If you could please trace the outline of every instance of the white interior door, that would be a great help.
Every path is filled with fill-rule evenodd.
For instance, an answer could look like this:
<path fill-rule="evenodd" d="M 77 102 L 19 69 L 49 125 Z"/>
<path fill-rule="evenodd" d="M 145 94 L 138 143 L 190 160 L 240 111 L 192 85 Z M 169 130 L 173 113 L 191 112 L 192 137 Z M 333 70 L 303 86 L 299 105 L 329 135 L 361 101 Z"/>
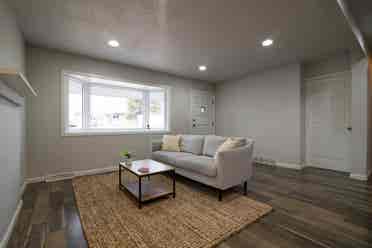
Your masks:
<path fill-rule="evenodd" d="M 350 172 L 350 137 L 351 139 L 350 115 L 351 77 L 349 72 L 335 74 L 330 76 L 316 78 L 305 80 L 306 103 L 306 163 L 309 165 L 322 168 Z"/>
<path fill-rule="evenodd" d="M 215 96 L 208 91 L 196 90 L 192 90 L 190 99 L 191 107 L 191 121 L 190 126 L 191 133 L 196 134 L 215 134 Z"/>

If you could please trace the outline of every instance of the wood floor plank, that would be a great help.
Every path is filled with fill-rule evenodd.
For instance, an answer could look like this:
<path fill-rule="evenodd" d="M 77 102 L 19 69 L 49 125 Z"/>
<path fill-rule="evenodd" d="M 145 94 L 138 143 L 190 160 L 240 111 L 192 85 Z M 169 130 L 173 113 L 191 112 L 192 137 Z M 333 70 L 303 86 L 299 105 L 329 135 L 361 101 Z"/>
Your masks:
<path fill-rule="evenodd" d="M 60 230 L 60 231 L 53 232 L 49 232 L 47 235 L 45 246 L 45 248 L 67 248 L 67 244 L 64 230 Z"/>
<path fill-rule="evenodd" d="M 33 214 L 31 220 L 31 224 L 38 224 L 47 223 L 48 221 L 48 217 L 50 205 L 49 200 L 49 190 L 46 188 L 41 188 L 38 193 L 35 204 L 33 208 Z"/>
<path fill-rule="evenodd" d="M 66 225 L 65 229 L 66 243 L 68 248 L 87 248 L 88 246 L 87 242 L 86 242 L 79 216 L 77 208 L 75 204 L 70 204 L 72 205 L 65 205 L 65 215 Z"/>
<path fill-rule="evenodd" d="M 311 242 L 307 239 L 293 234 L 279 227 L 279 226 L 266 223 L 261 221 L 244 230 L 241 235 L 245 235 L 249 233 L 255 234 L 256 239 L 261 240 L 270 240 L 276 247 L 307 248 L 324 248 L 318 244 Z"/>
<path fill-rule="evenodd" d="M 17 224 L 13 231 L 10 239 L 8 244 L 8 248 L 21 248 L 25 247 L 27 241 L 30 234 L 30 226 L 32 213 L 33 209 L 23 208 L 20 213 Z"/>
<path fill-rule="evenodd" d="M 65 180 L 64 183 L 63 187 L 64 199 L 64 204 L 74 204 L 75 200 L 74 196 L 74 192 L 72 184 L 72 180 Z"/>
<path fill-rule="evenodd" d="M 30 237 L 27 243 L 26 247 L 29 248 L 44 248 L 47 231 L 47 224 L 45 223 L 41 223 L 43 224 L 32 224 L 31 230 Z"/>

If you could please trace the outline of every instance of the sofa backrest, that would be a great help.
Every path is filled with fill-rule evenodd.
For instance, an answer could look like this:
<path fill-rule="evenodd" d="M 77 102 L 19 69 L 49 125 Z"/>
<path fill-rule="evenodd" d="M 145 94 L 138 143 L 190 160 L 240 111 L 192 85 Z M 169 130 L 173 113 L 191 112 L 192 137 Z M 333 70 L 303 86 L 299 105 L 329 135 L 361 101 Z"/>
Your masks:
<path fill-rule="evenodd" d="M 202 155 L 211 157 L 215 157 L 214 156 L 218 148 L 222 143 L 226 141 L 227 137 L 218 136 L 214 135 L 181 135 L 180 146 L 181 152 L 186 152 L 191 153 L 197 155 Z M 161 142 L 155 143 L 155 145 L 153 141 L 153 151 L 161 150 Z M 246 139 L 246 145 L 251 145 L 254 141 L 250 139 Z"/>
<path fill-rule="evenodd" d="M 187 152 L 192 153 L 196 155 L 201 155 L 203 152 L 204 136 L 200 135 L 181 135 L 180 146 L 182 152 Z"/>

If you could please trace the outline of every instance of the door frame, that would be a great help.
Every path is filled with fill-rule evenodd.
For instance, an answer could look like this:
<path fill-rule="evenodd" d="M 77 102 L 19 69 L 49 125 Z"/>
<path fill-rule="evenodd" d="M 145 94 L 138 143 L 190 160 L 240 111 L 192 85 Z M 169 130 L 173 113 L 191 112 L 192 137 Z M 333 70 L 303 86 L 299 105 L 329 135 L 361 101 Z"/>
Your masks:
<path fill-rule="evenodd" d="M 342 71 L 333 73 L 325 74 L 319 76 L 304 78 L 303 81 L 303 85 L 304 107 L 303 109 L 305 113 L 303 115 L 305 119 L 304 122 L 305 123 L 304 137 L 305 142 L 304 143 L 305 148 L 304 149 L 304 162 L 306 166 L 309 166 L 326 169 L 328 169 L 324 167 L 320 167 L 316 164 L 312 164 L 310 161 L 310 155 L 309 132 L 309 128 L 308 123 L 309 115 L 307 106 L 308 102 L 307 85 L 310 82 L 325 80 L 329 79 L 330 80 L 336 80 L 341 78 L 344 80 L 347 76 L 350 80 L 349 88 L 347 88 L 345 84 L 345 90 L 350 92 L 350 94 L 346 94 L 345 105 L 345 118 L 344 122 L 346 127 L 351 127 L 351 73 L 350 69 L 346 71 Z M 349 153 L 347 157 L 349 168 L 346 172 L 350 172 L 351 156 L 351 140 L 348 145 L 349 147 Z M 351 138 L 351 134 L 350 137 Z"/>

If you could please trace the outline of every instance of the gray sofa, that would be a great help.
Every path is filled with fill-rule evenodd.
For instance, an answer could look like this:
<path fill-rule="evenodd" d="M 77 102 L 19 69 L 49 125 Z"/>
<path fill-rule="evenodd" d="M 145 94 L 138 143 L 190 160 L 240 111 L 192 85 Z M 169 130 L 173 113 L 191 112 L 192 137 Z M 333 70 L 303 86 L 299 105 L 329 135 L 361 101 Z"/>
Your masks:
<path fill-rule="evenodd" d="M 247 190 L 247 181 L 252 177 L 252 158 L 254 141 L 247 138 L 245 145 L 235 149 L 216 153 L 218 147 L 228 138 L 224 137 L 211 135 L 204 136 L 198 135 L 181 135 L 181 152 L 161 151 L 161 142 L 153 142 L 153 146 L 152 159 L 174 166 L 176 170 L 176 173 L 191 179 L 213 187 L 219 190 L 219 200 L 222 200 L 222 192 L 227 189 L 244 183 L 244 189 L 245 195 Z"/>

